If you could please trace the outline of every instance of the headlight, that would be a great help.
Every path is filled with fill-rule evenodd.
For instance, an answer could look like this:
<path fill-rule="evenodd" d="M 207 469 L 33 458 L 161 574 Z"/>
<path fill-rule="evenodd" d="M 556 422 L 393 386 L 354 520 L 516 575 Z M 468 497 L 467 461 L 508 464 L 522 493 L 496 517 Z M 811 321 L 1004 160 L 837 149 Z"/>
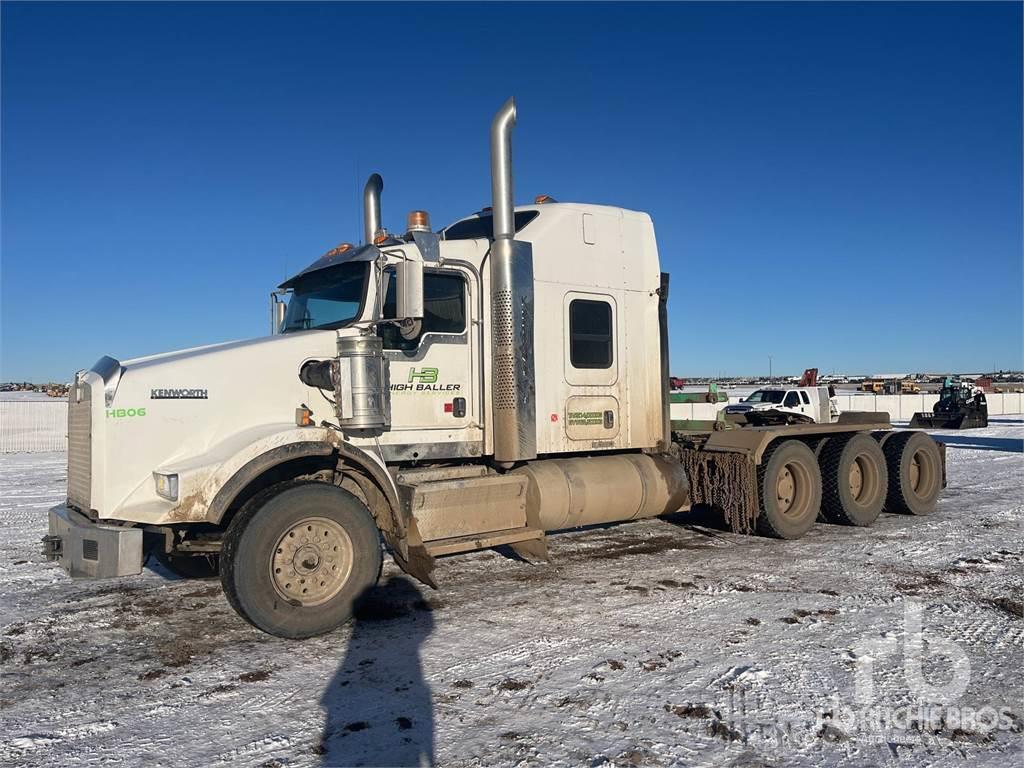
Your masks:
<path fill-rule="evenodd" d="M 175 502 L 178 498 L 178 474 L 166 474 L 153 472 L 157 494 L 166 499 Z"/>

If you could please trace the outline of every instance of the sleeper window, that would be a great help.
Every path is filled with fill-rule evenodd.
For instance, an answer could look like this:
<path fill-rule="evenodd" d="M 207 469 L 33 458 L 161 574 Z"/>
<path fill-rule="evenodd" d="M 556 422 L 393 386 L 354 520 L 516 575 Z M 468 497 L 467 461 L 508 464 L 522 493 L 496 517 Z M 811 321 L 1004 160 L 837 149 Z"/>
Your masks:
<path fill-rule="evenodd" d="M 612 310 L 609 302 L 577 299 L 570 302 L 569 308 L 570 364 L 576 369 L 606 369 L 611 367 L 613 360 L 613 343 Z"/>

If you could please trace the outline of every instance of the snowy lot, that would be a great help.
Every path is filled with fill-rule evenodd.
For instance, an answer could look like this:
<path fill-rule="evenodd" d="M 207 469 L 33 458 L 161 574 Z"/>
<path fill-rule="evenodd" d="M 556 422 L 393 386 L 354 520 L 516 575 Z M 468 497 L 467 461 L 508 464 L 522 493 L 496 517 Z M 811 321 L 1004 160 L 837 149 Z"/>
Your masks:
<path fill-rule="evenodd" d="M 37 553 L 49 506 L 64 499 L 65 454 L 21 454 L 0 456 L 0 592 L 2 684 L 0 691 L 0 763 L 11 765 L 391 765 L 431 754 L 443 765 L 541 764 L 546 765 L 737 765 L 1022 764 L 1024 621 L 1021 615 L 1024 551 L 1024 419 L 1001 417 L 988 429 L 938 435 L 948 442 L 949 484 L 935 515 L 925 518 L 885 515 L 869 530 L 820 525 L 798 543 L 732 535 L 685 516 L 551 536 L 551 565 L 531 566 L 489 550 L 440 562 L 441 592 L 415 587 L 388 562 L 378 610 L 330 636 L 299 643 L 270 638 L 244 624 L 228 607 L 217 582 L 176 580 L 158 569 L 121 581 L 72 582 Z M 951 679 L 958 658 L 970 671 L 946 712 L 1005 711 L 994 731 L 953 721 L 886 729 L 850 719 L 852 711 L 905 712 L 915 691 L 903 662 L 919 658 L 926 683 L 937 686 Z M 912 651 L 915 615 L 923 622 L 923 652 Z M 873 699 L 854 683 L 870 664 Z"/>

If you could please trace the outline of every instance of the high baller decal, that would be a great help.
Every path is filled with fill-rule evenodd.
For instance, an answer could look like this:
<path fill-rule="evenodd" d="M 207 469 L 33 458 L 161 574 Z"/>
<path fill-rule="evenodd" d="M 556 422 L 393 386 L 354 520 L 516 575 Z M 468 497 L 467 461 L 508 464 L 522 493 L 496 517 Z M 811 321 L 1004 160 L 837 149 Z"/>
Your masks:
<path fill-rule="evenodd" d="M 208 390 L 204 388 L 164 388 L 160 389 L 151 389 L 151 399 L 208 399 Z"/>
<path fill-rule="evenodd" d="M 409 372 L 408 380 L 409 384 L 415 381 L 426 384 L 433 384 L 437 382 L 439 372 L 437 368 L 425 367 L 418 371 L 414 366 Z"/>
<path fill-rule="evenodd" d="M 390 385 L 390 390 L 394 392 L 401 392 L 412 391 L 419 392 L 423 391 L 444 392 L 455 392 L 461 389 L 461 384 L 450 384 L 438 383 L 439 369 L 431 367 L 417 369 L 413 367 L 409 371 L 407 383 L 395 383 Z"/>

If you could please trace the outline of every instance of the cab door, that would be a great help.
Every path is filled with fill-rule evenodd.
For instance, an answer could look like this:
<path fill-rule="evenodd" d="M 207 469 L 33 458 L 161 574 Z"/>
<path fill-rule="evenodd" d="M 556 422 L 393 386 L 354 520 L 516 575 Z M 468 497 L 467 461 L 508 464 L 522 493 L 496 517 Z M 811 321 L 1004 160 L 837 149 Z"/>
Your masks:
<path fill-rule="evenodd" d="M 476 292 L 473 275 L 461 269 L 449 268 L 424 271 L 424 318 L 415 326 L 406 330 L 394 324 L 378 325 L 390 370 L 391 429 L 381 437 L 382 448 L 388 460 L 414 460 L 476 456 L 482 452 L 482 434 L 478 412 L 481 400 L 479 389 L 479 349 Z M 383 311 L 385 317 L 395 317 L 395 277 L 385 270 L 387 286 Z"/>
<path fill-rule="evenodd" d="M 620 305 L 616 292 L 592 292 L 572 291 L 565 294 L 563 306 L 565 399 L 562 420 L 567 451 L 617 448 L 626 434 L 622 420 L 623 416 L 622 377 L 620 371 L 621 346 L 618 332 Z"/>
<path fill-rule="evenodd" d="M 797 413 L 804 413 L 804 408 L 799 397 L 799 393 L 795 390 L 791 390 L 787 392 L 783 401 L 783 409 Z"/>

